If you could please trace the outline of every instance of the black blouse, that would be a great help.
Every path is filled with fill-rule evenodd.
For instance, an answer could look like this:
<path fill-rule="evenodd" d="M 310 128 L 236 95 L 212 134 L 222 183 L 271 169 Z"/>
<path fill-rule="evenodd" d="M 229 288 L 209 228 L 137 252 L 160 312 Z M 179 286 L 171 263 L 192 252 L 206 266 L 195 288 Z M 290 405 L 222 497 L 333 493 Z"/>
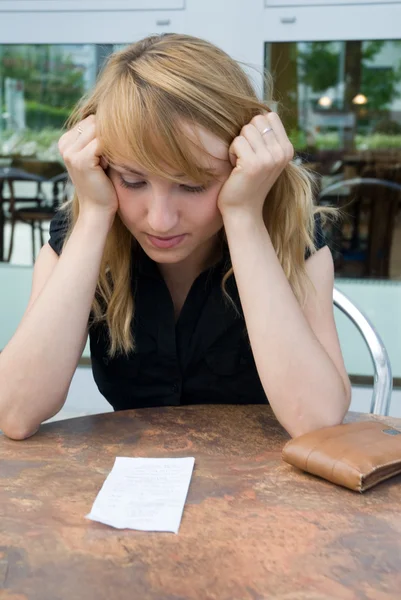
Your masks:
<path fill-rule="evenodd" d="M 112 359 L 107 355 L 108 341 L 107 329 L 104 324 L 91 325 L 89 329 L 90 347 L 93 375 L 99 390 L 115 410 L 161 406 L 214 403 L 239 404 L 262 404 L 268 402 L 260 381 L 247 335 L 246 328 L 234 275 L 227 280 L 227 290 L 237 306 L 238 311 L 226 300 L 221 289 L 222 276 L 228 270 L 229 258 L 228 250 L 221 262 L 200 274 L 191 287 L 177 322 L 175 322 L 173 303 L 168 289 L 155 263 L 140 249 L 136 254 L 131 284 L 135 300 L 135 313 L 132 323 L 132 329 L 137 349 L 127 356 L 120 354 Z M 49 245 L 60 255 L 67 225 L 63 212 L 59 212 L 51 221 Z M 325 245 L 319 217 L 315 219 L 315 244 L 318 249 Z"/>

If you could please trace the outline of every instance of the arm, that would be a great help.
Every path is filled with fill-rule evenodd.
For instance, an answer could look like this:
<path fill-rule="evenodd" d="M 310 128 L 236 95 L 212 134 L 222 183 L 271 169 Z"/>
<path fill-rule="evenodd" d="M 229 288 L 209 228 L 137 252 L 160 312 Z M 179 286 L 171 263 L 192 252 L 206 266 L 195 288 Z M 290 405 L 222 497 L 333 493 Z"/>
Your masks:
<path fill-rule="evenodd" d="M 263 219 L 263 208 L 266 197 L 280 174 L 293 155 L 293 149 L 277 114 L 255 116 L 230 146 L 230 157 L 235 156 L 234 169 L 220 191 L 218 205 L 222 214 L 234 272 L 256 365 L 264 390 L 278 419 L 293 437 L 311 430 L 340 423 L 350 404 L 350 386 L 343 362 L 334 321 L 332 299 L 334 275 L 332 259 L 328 248 L 323 248 L 307 260 L 307 271 L 314 287 L 309 292 L 306 306 L 301 308 L 282 269 Z"/>
<path fill-rule="evenodd" d="M 334 320 L 332 295 L 333 291 L 334 271 L 330 252 L 326 246 L 307 260 L 307 271 L 315 290 L 311 289 L 306 304 L 302 310 L 294 295 L 282 269 L 262 220 L 258 223 L 242 214 L 225 218 L 225 225 L 234 271 L 257 369 L 265 392 L 278 419 L 293 437 L 311 430 L 340 423 L 349 407 L 350 397 L 350 384 L 343 362 Z"/>
<path fill-rule="evenodd" d="M 64 405 L 71 380 L 83 350 L 87 336 L 87 324 L 95 290 L 108 227 L 107 222 L 83 219 L 78 221 L 60 259 L 48 245 L 43 247 L 35 265 L 31 298 L 25 314 L 15 334 L 0 355 L 0 427 L 9 438 L 24 439 L 36 432 L 41 422 L 56 414 Z M 93 240 L 89 245 L 87 239 Z"/>
<path fill-rule="evenodd" d="M 16 332 L 0 356 L 0 427 L 9 438 L 23 439 L 35 433 L 42 422 L 57 413 L 64 404 L 70 383 L 83 349 L 87 335 L 87 324 L 94 295 L 107 236 L 113 222 L 118 205 L 115 189 L 103 170 L 96 132 L 95 117 L 91 116 L 81 122 L 82 128 L 70 130 L 60 139 L 59 147 L 68 169 L 79 200 L 79 217 L 60 258 L 48 245 L 44 246 L 35 265 L 31 298 L 24 316 Z"/>

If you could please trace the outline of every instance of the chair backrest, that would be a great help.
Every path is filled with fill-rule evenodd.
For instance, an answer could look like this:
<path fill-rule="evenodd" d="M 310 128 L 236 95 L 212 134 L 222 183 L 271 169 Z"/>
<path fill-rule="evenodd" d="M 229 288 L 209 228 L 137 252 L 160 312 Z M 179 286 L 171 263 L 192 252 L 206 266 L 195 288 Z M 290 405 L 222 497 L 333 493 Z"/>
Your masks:
<path fill-rule="evenodd" d="M 53 178 L 61 174 L 65 171 L 64 165 L 58 161 L 51 161 L 41 160 L 34 158 L 27 158 L 22 157 L 13 159 L 12 166 L 28 173 L 39 175 L 47 179 Z"/>
<path fill-rule="evenodd" d="M 70 182 L 68 174 L 65 170 L 64 172 L 48 180 L 49 182 L 53 184 L 52 195 L 52 206 L 55 211 L 65 202 L 69 199 L 70 194 L 70 190 L 69 186 Z"/>
<path fill-rule="evenodd" d="M 351 319 L 362 335 L 368 348 L 373 362 L 374 370 L 374 377 L 373 392 L 371 401 L 370 412 L 379 415 L 388 415 L 391 400 L 392 388 L 392 372 L 389 357 L 383 342 L 380 336 L 370 321 L 351 301 L 348 297 L 334 287 L 333 296 L 333 301 L 335 306 Z"/>
<path fill-rule="evenodd" d="M 317 204 L 323 205 L 327 203 L 336 205 L 340 208 L 346 208 L 346 212 L 354 217 L 351 219 L 353 229 L 351 243 L 353 253 L 357 251 L 363 255 L 363 271 L 360 276 L 389 277 L 391 250 L 395 223 L 401 194 L 401 185 L 396 180 L 396 168 L 377 168 L 373 170 L 365 168 L 363 177 L 341 180 L 322 189 L 317 198 Z M 359 238 L 358 224 L 361 216 L 361 201 L 368 202 L 369 209 L 367 249 L 362 251 L 358 244 Z M 328 236 L 333 238 L 333 245 L 339 253 L 343 252 L 342 227 L 335 226 Z"/>

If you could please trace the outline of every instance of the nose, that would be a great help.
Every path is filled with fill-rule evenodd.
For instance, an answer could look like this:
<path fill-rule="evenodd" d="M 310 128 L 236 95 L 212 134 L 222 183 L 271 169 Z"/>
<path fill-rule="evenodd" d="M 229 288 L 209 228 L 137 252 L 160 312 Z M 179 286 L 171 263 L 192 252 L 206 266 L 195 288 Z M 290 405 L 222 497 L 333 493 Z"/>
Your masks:
<path fill-rule="evenodd" d="M 177 210 L 168 194 L 164 193 L 153 193 L 148 206 L 148 212 L 147 216 L 148 224 L 150 229 L 149 233 L 156 235 L 167 235 L 171 232 L 176 233 L 177 226 L 179 221 L 179 215 Z"/>

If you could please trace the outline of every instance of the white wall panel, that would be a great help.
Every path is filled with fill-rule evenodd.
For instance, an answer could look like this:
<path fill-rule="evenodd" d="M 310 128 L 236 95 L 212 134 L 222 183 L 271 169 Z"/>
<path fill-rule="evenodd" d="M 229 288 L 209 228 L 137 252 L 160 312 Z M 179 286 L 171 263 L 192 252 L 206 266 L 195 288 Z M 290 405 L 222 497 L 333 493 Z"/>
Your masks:
<path fill-rule="evenodd" d="M 0 0 L 0 11 L 22 12 L 41 11 L 73 11 L 77 12 L 84 11 L 115 11 L 128 10 L 132 11 L 139 10 L 183 10 L 185 7 L 185 0 Z"/>
<path fill-rule="evenodd" d="M 400 0 L 265 0 L 265 8 L 278 7 L 309 6 L 324 6 L 326 7 L 332 5 L 354 5 L 359 4 L 363 5 L 374 4 L 382 5 L 389 4 L 395 4 L 400 3 Z"/>
<path fill-rule="evenodd" d="M 368 39 L 401 39 L 401 2 L 394 3 L 366 4 L 356 3 L 340 6 L 328 5 L 329 0 L 318 6 L 300 6 L 300 2 L 306 2 L 310 0 L 266 0 L 272 8 L 264 9 L 264 1 L 228 0 L 0 0 L 0 8 L 7 6 L 29 5 L 35 12 L 0 12 L 0 43 L 127 43 L 148 34 L 166 31 L 187 32 L 211 40 L 241 60 L 260 65 L 263 61 L 264 41 L 290 41 Z M 96 11 L 37 12 L 39 6 L 68 5 L 72 8 L 75 2 L 82 8 L 90 6 Z M 124 3 L 131 6 L 131 10 L 123 12 L 117 8 Z M 106 13 L 100 10 L 102 3 L 114 9 Z M 149 10 L 156 6 L 170 6 L 170 10 Z M 148 10 L 134 10 L 144 4 Z M 288 2 L 297 2 L 298 6 L 289 7 Z M 185 10 L 176 10 L 180 6 L 185 6 Z"/>
<path fill-rule="evenodd" d="M 141 11 L 124 12 L 115 11 L 108 13 L 100 12 L 32 13 L 0 13 L 0 43 L 7 44 L 89 44 L 93 43 L 106 44 L 130 43 L 150 34 L 166 32 L 182 32 L 184 28 L 184 19 L 185 11 Z"/>
<path fill-rule="evenodd" d="M 376 4 L 339 6 L 317 6 L 286 8 L 272 8 L 263 11 L 263 37 L 265 41 L 311 41 L 352 40 L 401 39 L 401 3 L 380 5 Z"/>

